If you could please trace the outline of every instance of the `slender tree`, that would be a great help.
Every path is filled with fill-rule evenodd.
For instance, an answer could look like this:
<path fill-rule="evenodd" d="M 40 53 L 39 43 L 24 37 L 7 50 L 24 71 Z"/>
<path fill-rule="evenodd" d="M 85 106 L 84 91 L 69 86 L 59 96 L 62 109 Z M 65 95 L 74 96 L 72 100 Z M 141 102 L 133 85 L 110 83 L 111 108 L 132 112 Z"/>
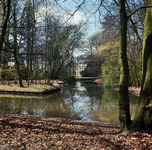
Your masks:
<path fill-rule="evenodd" d="M 128 90 L 129 80 L 129 70 L 127 56 L 127 19 L 128 21 L 127 17 L 125 3 L 127 1 L 123 0 L 119 0 L 119 6 L 120 18 L 119 35 L 119 51 L 120 69 L 120 74 L 119 91 L 119 101 L 120 109 L 119 113 L 120 125 L 120 130 L 127 130 L 129 126 L 131 121 L 130 120 L 129 100 Z"/>
<path fill-rule="evenodd" d="M 16 8 L 17 3 L 16 0 L 14 0 L 13 4 L 14 4 L 13 18 L 14 22 L 14 26 L 13 30 L 14 34 L 13 32 L 14 42 L 14 46 L 13 47 L 14 51 L 14 55 L 15 65 L 17 73 L 19 79 L 19 83 L 20 87 L 23 87 L 21 76 L 20 70 L 19 67 L 19 63 L 17 55 L 18 51 L 17 35 L 17 27 L 16 29 L 17 25 L 17 21 L 16 16 L 17 15 Z"/>
<path fill-rule="evenodd" d="M 27 82 L 29 87 L 30 73 L 30 68 L 31 54 L 30 56 L 31 52 L 31 26 L 32 28 L 31 23 L 31 0 L 27 0 L 26 6 L 27 8 L 27 19 L 26 17 L 27 21 Z"/>

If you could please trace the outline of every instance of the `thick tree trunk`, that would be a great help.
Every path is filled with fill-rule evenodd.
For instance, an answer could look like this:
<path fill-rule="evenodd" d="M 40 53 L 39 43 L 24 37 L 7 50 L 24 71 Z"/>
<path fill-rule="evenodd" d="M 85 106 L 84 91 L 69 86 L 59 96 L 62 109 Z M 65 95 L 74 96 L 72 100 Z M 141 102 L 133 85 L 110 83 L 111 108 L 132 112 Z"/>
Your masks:
<path fill-rule="evenodd" d="M 7 23 L 9 19 L 10 12 L 10 8 L 11 0 L 8 0 L 7 3 L 7 13 L 5 17 L 4 15 L 4 22 L 3 20 L 2 25 L 3 27 L 1 31 L 0 42 L 0 63 L 1 61 L 1 52 L 3 45 L 4 40 L 5 38 L 7 26 Z"/>
<path fill-rule="evenodd" d="M 139 106 L 138 110 L 132 125 L 132 128 L 136 129 L 140 129 L 146 127 L 148 127 L 152 129 L 152 43 L 151 45 L 152 37 L 152 7 L 147 8 L 147 9 L 144 28 L 143 48 L 143 56 L 142 77 L 142 85 L 141 89 Z M 152 1 L 150 0 L 148 2 L 148 6 L 152 6 Z"/>
<path fill-rule="evenodd" d="M 129 70 L 127 56 L 127 17 L 125 5 L 125 0 L 119 0 L 120 18 L 119 36 L 119 50 L 120 68 L 120 74 L 119 91 L 119 97 L 120 111 L 119 116 L 121 129 L 119 130 L 127 130 L 129 126 L 131 121 L 130 122 L 130 117 L 129 100 L 128 92 L 129 76 Z"/>

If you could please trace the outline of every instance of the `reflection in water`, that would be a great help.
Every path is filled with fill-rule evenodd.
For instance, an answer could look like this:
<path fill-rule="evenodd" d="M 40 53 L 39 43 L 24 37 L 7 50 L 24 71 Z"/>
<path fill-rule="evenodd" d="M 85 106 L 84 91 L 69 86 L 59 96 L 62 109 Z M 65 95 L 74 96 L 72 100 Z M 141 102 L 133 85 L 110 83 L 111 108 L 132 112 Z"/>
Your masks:
<path fill-rule="evenodd" d="M 70 118 L 73 119 L 79 120 L 96 121 L 101 121 L 103 122 L 119 124 L 119 111 L 118 92 L 109 90 L 105 88 L 103 88 L 101 84 L 94 83 L 76 82 L 78 83 L 73 83 L 66 86 L 59 92 L 49 96 L 37 98 L 14 98 L 12 97 L 8 98 L 4 97 L 0 97 L 0 112 L 13 113 L 17 113 L 35 115 L 50 117 Z M 130 95 L 130 100 L 131 108 L 130 106 L 132 120 L 134 118 L 137 108 L 137 103 L 138 99 L 135 95 Z"/>

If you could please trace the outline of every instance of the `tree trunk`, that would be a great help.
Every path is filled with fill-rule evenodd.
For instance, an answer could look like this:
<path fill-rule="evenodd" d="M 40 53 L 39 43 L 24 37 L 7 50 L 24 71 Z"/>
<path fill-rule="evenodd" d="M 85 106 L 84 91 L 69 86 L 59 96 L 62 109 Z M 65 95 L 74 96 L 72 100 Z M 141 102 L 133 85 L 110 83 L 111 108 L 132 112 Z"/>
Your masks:
<path fill-rule="evenodd" d="M 17 74 L 19 78 L 19 83 L 20 87 L 23 87 L 21 76 L 21 74 L 19 68 L 19 62 L 18 62 L 15 50 L 14 49 L 14 54 L 15 64 L 17 72 Z"/>
<path fill-rule="evenodd" d="M 136 130 L 144 128 L 144 127 L 152 129 L 152 43 L 151 45 L 152 37 L 152 7 L 147 8 L 147 9 L 144 28 L 143 47 L 143 52 L 142 56 L 143 60 L 142 67 L 142 85 L 141 89 L 139 106 L 138 110 L 132 125 L 132 129 L 134 129 Z M 148 2 L 148 6 L 152 6 L 152 1 L 150 0 Z"/>
<path fill-rule="evenodd" d="M 29 42 L 30 38 L 30 32 L 28 28 L 28 32 L 27 35 L 28 33 L 27 38 L 28 36 L 27 43 L 27 55 L 28 53 L 27 58 L 27 78 L 28 88 L 29 86 L 30 72 L 30 40 Z"/>
<path fill-rule="evenodd" d="M 57 70 L 54 76 L 54 79 L 56 79 L 63 66 L 64 62 L 63 61 Z"/>
<path fill-rule="evenodd" d="M 1 52 L 3 45 L 3 44 L 5 37 L 7 27 L 7 23 L 9 19 L 10 12 L 10 8 L 11 0 L 8 0 L 7 3 L 7 13 L 5 17 L 4 15 L 4 22 L 3 20 L 2 25 L 3 27 L 1 31 L 0 42 L 0 63 L 1 61 Z M 4 5 L 4 7 L 5 7 L 5 6 Z"/>
<path fill-rule="evenodd" d="M 119 90 L 119 102 L 121 111 L 120 111 L 119 115 L 120 123 L 122 128 L 119 130 L 127 130 L 129 126 L 131 121 L 130 122 L 130 117 L 129 100 L 128 92 L 129 78 L 129 70 L 127 56 L 127 17 L 125 5 L 125 0 L 119 0 L 120 18 L 119 35 L 119 51 L 120 69 L 120 73 Z"/>
<path fill-rule="evenodd" d="M 30 73 L 30 63 L 31 55 L 30 57 L 31 51 L 31 35 L 30 31 L 31 33 L 30 19 L 30 8 L 31 0 L 27 0 L 28 9 L 27 16 L 27 28 L 28 26 L 27 33 L 27 55 L 28 53 L 27 58 L 27 79 L 28 87 L 29 87 Z"/>
<path fill-rule="evenodd" d="M 46 44 L 45 57 L 45 85 L 46 83 L 47 78 L 50 78 L 49 77 L 50 75 L 49 74 L 48 61 L 49 63 L 48 56 L 48 35 L 49 29 L 48 16 L 47 10 L 48 6 L 47 8 L 48 2 L 47 0 L 46 3 L 46 19 L 45 23 L 46 27 Z M 48 73 L 48 77 L 47 76 L 46 71 Z M 51 40 L 52 40 L 52 39 L 51 38 Z M 48 80 L 49 80 L 50 79 L 48 79 Z"/>
<path fill-rule="evenodd" d="M 35 36 L 35 1 L 33 0 L 32 14 L 32 20 L 33 18 L 32 27 L 32 39 L 31 50 L 31 54 L 33 54 L 34 50 L 35 46 L 34 48 Z M 34 75 L 33 73 L 34 65 L 34 57 L 35 56 L 31 55 L 30 60 L 30 67 L 31 79 L 31 83 L 33 83 L 33 79 Z"/>
<path fill-rule="evenodd" d="M 14 30 L 14 48 L 13 46 L 14 50 L 14 57 L 15 63 L 17 74 L 19 78 L 19 81 L 20 87 L 23 87 L 21 76 L 21 74 L 19 68 L 19 64 L 18 59 L 16 54 L 17 52 L 17 33 L 16 28 L 12 29 Z M 14 15 L 13 13 L 14 19 L 13 17 L 14 21 L 14 27 L 17 27 L 16 22 L 16 1 L 14 1 Z"/>
<path fill-rule="evenodd" d="M 56 69 L 56 65 L 53 61 L 53 68 L 51 70 L 51 75 L 48 75 L 52 78 L 50 79 L 54 79 L 55 69 Z"/>

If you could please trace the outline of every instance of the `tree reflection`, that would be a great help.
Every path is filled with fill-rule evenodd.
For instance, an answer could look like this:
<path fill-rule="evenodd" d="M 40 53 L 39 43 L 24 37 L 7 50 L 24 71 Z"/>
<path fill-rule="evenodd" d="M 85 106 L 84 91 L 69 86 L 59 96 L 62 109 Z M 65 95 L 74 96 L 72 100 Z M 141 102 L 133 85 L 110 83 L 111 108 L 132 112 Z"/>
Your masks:
<path fill-rule="evenodd" d="M 81 82 L 81 86 L 85 87 L 86 90 L 88 95 L 93 98 L 100 99 L 102 97 L 103 93 L 103 88 L 104 87 L 100 86 L 101 85 L 93 82 L 92 83 L 88 82 Z"/>
<path fill-rule="evenodd" d="M 49 96 L 33 98 L 29 98 L 25 97 L 26 98 L 6 97 L 8 98 L 2 97 L 0 99 L 0 112 L 26 114 L 43 116 L 50 117 L 63 118 L 67 118 L 79 120 L 97 121 L 101 121 L 103 122 L 119 124 L 119 109 L 118 92 L 109 90 L 96 83 L 86 83 L 80 82 L 78 83 L 73 83 L 66 86 L 59 92 Z M 133 98 L 130 98 L 131 110 L 132 117 L 134 117 L 136 112 L 137 106 L 137 101 L 135 96 L 130 96 Z"/>

